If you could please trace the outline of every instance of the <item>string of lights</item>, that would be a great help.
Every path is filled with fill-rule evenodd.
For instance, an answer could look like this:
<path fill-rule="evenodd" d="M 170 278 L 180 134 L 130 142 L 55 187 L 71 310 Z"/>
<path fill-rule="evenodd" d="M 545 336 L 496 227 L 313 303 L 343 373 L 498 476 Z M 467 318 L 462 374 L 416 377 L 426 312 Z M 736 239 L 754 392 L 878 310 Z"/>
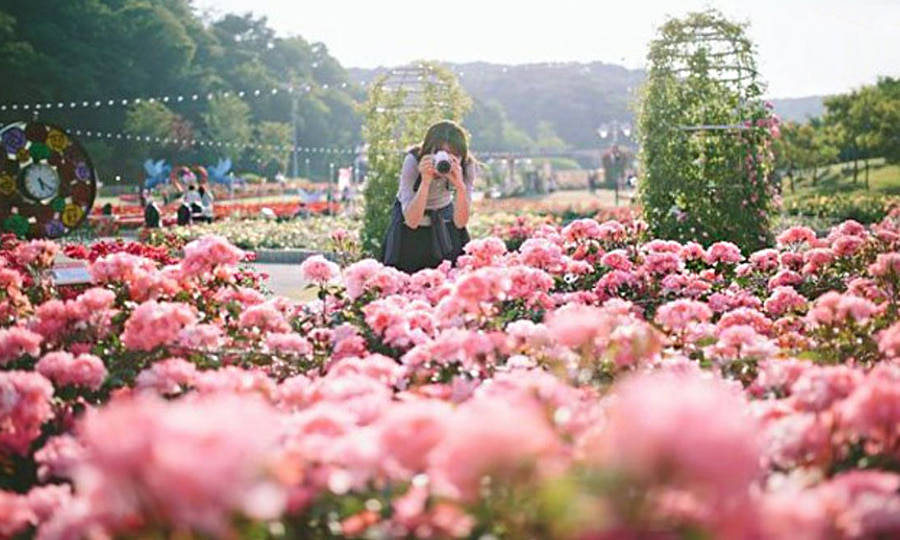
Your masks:
<path fill-rule="evenodd" d="M 144 136 L 130 133 L 95 130 L 69 129 L 68 132 L 78 137 L 109 141 L 121 141 L 137 143 L 153 143 L 165 145 L 171 144 L 184 146 L 232 149 L 255 149 L 285 151 L 313 154 L 345 154 L 352 155 L 357 153 L 357 149 L 345 147 L 308 147 L 304 146 L 264 144 L 252 142 L 241 142 L 219 141 L 205 139 L 158 137 Z"/>
<path fill-rule="evenodd" d="M 73 100 L 69 99 L 27 103 L 0 103 L 0 112 L 13 111 L 33 111 L 91 109 L 98 109 L 106 107 L 123 107 L 144 103 L 159 103 L 176 105 L 180 104 L 207 101 L 223 97 L 235 96 L 239 98 L 258 98 L 280 94 L 297 95 L 309 93 L 316 89 L 327 90 L 331 88 L 337 88 L 346 89 L 350 84 L 345 82 L 335 85 L 324 84 L 314 86 L 309 84 L 297 86 L 288 86 L 263 89 L 185 94 L 181 93 L 158 96 L 123 98 L 83 99 Z"/>

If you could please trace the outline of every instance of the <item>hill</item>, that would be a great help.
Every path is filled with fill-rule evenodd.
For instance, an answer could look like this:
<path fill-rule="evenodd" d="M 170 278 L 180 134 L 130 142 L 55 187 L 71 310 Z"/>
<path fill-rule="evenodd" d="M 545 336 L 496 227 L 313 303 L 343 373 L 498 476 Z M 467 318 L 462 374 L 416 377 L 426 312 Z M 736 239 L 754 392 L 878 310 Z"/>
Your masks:
<path fill-rule="evenodd" d="M 603 62 L 581 63 L 574 62 L 509 65 L 478 62 L 444 65 L 454 72 L 475 102 L 475 109 L 466 120 L 482 147 L 501 148 L 513 142 L 495 133 L 487 133 L 481 124 L 485 122 L 508 122 L 507 130 L 519 130 L 533 142 L 556 135 L 567 146 L 574 148 L 595 148 L 600 144 L 596 132 L 599 125 L 613 121 L 631 122 L 633 117 L 632 102 L 645 77 L 645 72 Z M 775 111 L 786 120 L 804 121 L 810 116 L 820 116 L 824 111 L 822 96 L 772 100 Z M 347 68 L 348 79 L 357 83 L 370 83 L 389 71 L 391 67 L 380 67 L 375 69 Z"/>

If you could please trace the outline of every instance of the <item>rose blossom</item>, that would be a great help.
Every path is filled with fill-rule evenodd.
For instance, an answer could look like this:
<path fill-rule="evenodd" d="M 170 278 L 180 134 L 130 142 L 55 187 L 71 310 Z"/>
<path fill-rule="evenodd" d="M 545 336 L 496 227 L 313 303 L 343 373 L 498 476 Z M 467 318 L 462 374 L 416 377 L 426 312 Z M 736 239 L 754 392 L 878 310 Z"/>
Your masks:
<path fill-rule="evenodd" d="M 560 450 L 559 441 L 540 411 L 533 407 L 515 407 L 499 398 L 477 398 L 468 401 L 458 407 L 445 424 L 444 435 L 428 456 L 428 474 L 433 480 L 436 491 L 448 497 L 465 501 L 473 501 L 477 496 L 482 477 L 488 475 L 503 477 L 510 475 L 517 478 L 530 465 L 557 458 Z"/>
<path fill-rule="evenodd" d="M 864 240 L 857 236 L 840 236 L 832 243 L 832 248 L 835 255 L 839 257 L 849 257 L 855 254 L 864 245 Z"/>
<path fill-rule="evenodd" d="M 84 443 L 88 459 L 75 470 L 76 491 L 91 503 L 91 510 L 102 517 L 112 531 L 124 533 L 135 518 L 144 515 L 148 519 L 163 519 L 173 527 L 197 530 L 215 536 L 227 535 L 233 514 L 238 511 L 255 519 L 275 519 L 283 511 L 286 500 L 283 488 L 269 478 L 266 470 L 272 461 L 279 431 L 279 418 L 276 412 L 258 400 L 243 396 L 221 395 L 196 400 L 168 402 L 149 394 L 135 398 L 112 403 L 100 410 L 89 412 L 79 427 L 80 440 Z M 252 425 L 252 437 L 246 431 Z"/>
<path fill-rule="evenodd" d="M 718 263 L 731 264 L 735 264 L 743 260 L 744 258 L 739 247 L 730 242 L 716 242 L 710 247 L 704 260 L 708 265 L 714 265 Z"/>
<path fill-rule="evenodd" d="M 187 244 L 184 248 L 184 258 L 181 262 L 181 268 L 186 276 L 195 277 L 205 275 L 220 265 L 229 266 L 235 265 L 244 258 L 244 252 L 229 243 L 224 237 L 215 235 L 208 235 Z"/>
<path fill-rule="evenodd" d="M 140 372 L 135 380 L 135 387 L 140 390 L 151 389 L 162 395 L 167 395 L 180 393 L 183 387 L 192 386 L 197 376 L 196 366 L 192 363 L 180 358 L 170 358 L 154 363 L 152 366 Z"/>
<path fill-rule="evenodd" d="M 807 227 L 799 226 L 793 226 L 782 233 L 775 239 L 780 246 L 795 246 L 805 243 L 809 244 L 813 243 L 816 239 L 815 231 Z"/>
<path fill-rule="evenodd" d="M 734 359 L 748 357 L 756 357 L 764 359 L 778 352 L 777 346 L 764 336 L 757 333 L 751 326 L 743 325 L 736 325 L 720 330 L 717 343 L 707 348 L 708 353 L 719 358 Z"/>
<path fill-rule="evenodd" d="M 613 269 L 627 272 L 633 270 L 633 265 L 628 256 L 627 252 L 621 249 L 617 249 L 608 252 L 601 257 L 600 264 Z"/>
<path fill-rule="evenodd" d="M 780 263 L 778 251 L 771 249 L 763 249 L 750 255 L 750 262 L 755 269 L 764 272 L 768 272 L 777 269 Z"/>
<path fill-rule="evenodd" d="M 807 304 L 806 298 L 799 294 L 793 287 L 785 286 L 775 288 L 764 304 L 766 312 L 775 317 L 781 316 L 788 312 L 795 312 L 803 310 Z"/>
<path fill-rule="evenodd" d="M 256 328 L 263 332 L 285 333 L 290 331 L 290 326 L 285 319 L 283 314 L 277 308 L 274 304 L 268 302 L 266 303 L 252 306 L 241 313 L 239 321 L 239 327 L 247 329 Z"/>
<path fill-rule="evenodd" d="M 415 474 L 426 470 L 430 453 L 447 434 L 446 426 L 452 415 L 453 410 L 449 404 L 441 401 L 426 400 L 399 404 L 391 408 L 378 422 L 380 442 L 384 450 L 385 460 L 384 466 L 393 476 L 403 479 L 410 478 Z"/>
<path fill-rule="evenodd" d="M 105 366 L 100 358 L 89 354 L 84 354 L 74 357 L 67 352 L 50 352 L 40 359 L 35 366 L 35 370 L 60 386 L 81 386 L 95 391 L 99 389 L 105 380 L 108 374 Z"/>
<path fill-rule="evenodd" d="M 28 242 L 20 244 L 16 249 L 13 255 L 22 265 L 29 265 L 41 268 L 46 268 L 52 265 L 53 261 L 59 250 L 59 245 L 52 241 L 44 240 L 32 240 Z"/>
<path fill-rule="evenodd" d="M 835 291 L 831 291 L 819 297 L 814 303 L 807 316 L 810 322 L 815 325 L 821 325 L 840 324 L 849 319 L 860 325 L 867 323 L 869 319 L 877 313 L 878 309 L 876 305 L 869 300 L 851 295 L 842 294 Z"/>
<path fill-rule="evenodd" d="M 878 334 L 878 344 L 879 350 L 885 357 L 897 360 L 900 359 L 900 322 L 898 322 Z"/>
<path fill-rule="evenodd" d="M 638 376 L 619 383 L 615 391 L 616 398 L 608 415 L 606 426 L 598 435 L 581 440 L 579 453 L 606 468 L 624 473 L 635 478 L 703 491 L 707 487 L 719 496 L 744 496 L 750 483 L 760 475 L 760 450 L 757 429 L 746 403 L 739 393 L 720 379 L 704 375 L 676 375 L 669 372 Z"/>
<path fill-rule="evenodd" d="M 38 373 L 18 371 L 0 372 L 0 422 L 0 451 L 4 450 L 23 455 L 27 454 L 32 442 L 41 435 L 41 426 L 53 416 L 51 401 L 53 394 L 53 387 L 50 381 Z"/>
<path fill-rule="evenodd" d="M 123 344 L 129 349 L 148 351 L 160 346 L 169 344 L 175 341 L 182 329 L 195 323 L 196 319 L 194 313 L 189 305 L 181 303 L 158 302 L 151 300 L 142 304 L 136 308 L 126 323 L 122 339 Z"/>
<path fill-rule="evenodd" d="M 877 256 L 876 262 L 870 265 L 868 269 L 869 273 L 873 276 L 880 277 L 886 277 L 890 275 L 900 275 L 900 253 L 894 252 L 889 253 L 882 253 Z"/>
<path fill-rule="evenodd" d="M 856 387 L 847 399 L 841 404 L 842 420 L 850 431 L 860 436 L 868 438 L 871 444 L 879 444 L 884 451 L 896 453 L 897 443 L 900 438 L 896 427 L 900 421 L 900 367 L 893 364 L 881 364 L 872 369 Z"/>
<path fill-rule="evenodd" d="M 692 300 L 682 299 L 665 304 L 658 309 L 656 316 L 656 322 L 674 332 L 681 332 L 688 328 L 692 323 L 700 323 L 709 321 L 712 317 L 712 312 L 705 303 Z"/>
<path fill-rule="evenodd" d="M 0 365 L 3 365 L 26 354 L 32 357 L 37 357 L 40 353 L 40 344 L 43 339 L 41 335 L 19 326 L 15 326 L 8 328 L 0 328 Z"/>
<path fill-rule="evenodd" d="M 269 333 L 266 337 L 266 347 L 271 351 L 279 353 L 293 354 L 302 356 L 312 354 L 312 346 L 308 340 L 299 334 L 291 333 Z"/>
<path fill-rule="evenodd" d="M 304 260 L 301 264 L 299 269 L 302 277 L 306 281 L 318 284 L 325 284 L 337 278 L 340 274 L 340 270 L 337 264 L 327 260 L 321 255 L 315 255 Z"/>
<path fill-rule="evenodd" d="M 791 394 L 795 405 L 799 410 L 818 412 L 828 409 L 832 404 L 845 398 L 850 395 L 863 379 L 862 375 L 858 370 L 845 366 L 817 366 L 807 369 L 798 378 L 791 387 Z"/>

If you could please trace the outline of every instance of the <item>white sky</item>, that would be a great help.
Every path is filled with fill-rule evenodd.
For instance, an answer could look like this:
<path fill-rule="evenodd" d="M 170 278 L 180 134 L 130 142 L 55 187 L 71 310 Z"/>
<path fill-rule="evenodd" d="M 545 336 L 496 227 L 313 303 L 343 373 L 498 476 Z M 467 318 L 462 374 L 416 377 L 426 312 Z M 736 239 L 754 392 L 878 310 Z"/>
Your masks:
<path fill-rule="evenodd" d="M 689 11 L 715 7 L 734 19 L 750 22 L 749 35 L 758 48 L 758 66 L 769 87 L 768 97 L 794 97 L 841 92 L 876 81 L 878 75 L 900 76 L 900 0 L 584 0 L 517 0 L 453 0 L 438 2 L 402 0 L 193 0 L 196 7 L 217 14 L 230 12 L 263 14 L 280 35 L 299 35 L 312 42 L 322 42 L 344 67 L 395 66 L 419 58 L 451 62 L 481 61 L 512 64 L 564 61 L 601 61 L 635 68 L 644 66 L 648 43 L 668 15 L 680 16 Z"/>

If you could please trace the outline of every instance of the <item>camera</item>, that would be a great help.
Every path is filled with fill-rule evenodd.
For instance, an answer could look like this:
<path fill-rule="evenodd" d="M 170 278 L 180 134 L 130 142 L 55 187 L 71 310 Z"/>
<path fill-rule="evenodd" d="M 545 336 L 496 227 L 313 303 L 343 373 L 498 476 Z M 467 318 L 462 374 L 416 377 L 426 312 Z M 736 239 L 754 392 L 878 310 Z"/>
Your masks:
<path fill-rule="evenodd" d="M 446 174 L 450 172 L 452 167 L 451 162 L 450 155 L 445 151 L 439 151 L 434 154 L 433 158 L 435 170 L 442 174 Z"/>

